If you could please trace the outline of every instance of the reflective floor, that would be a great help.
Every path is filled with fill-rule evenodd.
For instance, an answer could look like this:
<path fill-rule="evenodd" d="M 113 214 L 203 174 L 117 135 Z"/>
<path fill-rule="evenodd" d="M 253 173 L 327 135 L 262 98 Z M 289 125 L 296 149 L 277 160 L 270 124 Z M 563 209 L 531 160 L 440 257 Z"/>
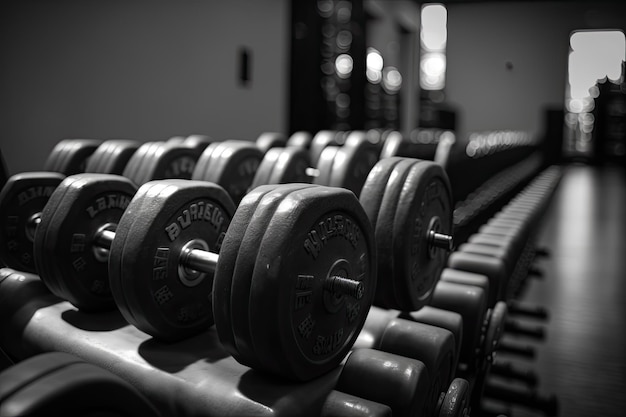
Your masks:
<path fill-rule="evenodd" d="M 548 321 L 534 321 L 545 326 L 546 340 L 539 342 L 524 338 L 514 338 L 515 343 L 535 346 L 536 356 L 530 363 L 527 358 L 516 362 L 522 366 L 531 366 L 539 375 L 539 391 L 544 394 L 553 393 L 559 397 L 560 416 L 626 416 L 626 174 L 622 167 L 593 167 L 582 165 L 571 165 L 566 168 L 563 178 L 547 211 L 538 239 L 539 245 L 549 249 L 550 256 L 537 262 L 544 274 L 543 279 L 530 279 L 521 300 L 547 307 L 550 314 Z M 515 408 L 511 414 L 515 417 L 539 414 Z"/>

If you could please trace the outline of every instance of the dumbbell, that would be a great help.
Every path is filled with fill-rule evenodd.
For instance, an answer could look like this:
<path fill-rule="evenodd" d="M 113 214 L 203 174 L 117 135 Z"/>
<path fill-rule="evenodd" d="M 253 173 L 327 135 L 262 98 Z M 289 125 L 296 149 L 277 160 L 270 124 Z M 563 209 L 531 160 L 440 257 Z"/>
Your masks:
<path fill-rule="evenodd" d="M 84 171 L 89 173 L 122 174 L 126 165 L 134 153 L 138 150 L 141 145 L 138 141 L 129 139 L 111 139 L 101 143 L 90 156 L 86 164 Z"/>
<path fill-rule="evenodd" d="M 228 193 L 237 205 L 243 197 L 251 188 L 250 186 L 263 157 L 274 148 L 285 146 L 287 142 L 285 136 L 277 132 L 264 132 L 257 137 L 256 141 L 249 141 L 232 139 L 221 141 L 212 141 L 199 156 L 190 177 L 192 179 L 212 182 L 222 186 Z"/>
<path fill-rule="evenodd" d="M 197 162 L 206 144 L 201 141 L 195 142 L 200 136 L 195 136 L 188 140 L 193 140 L 193 143 L 180 143 L 176 140 L 162 141 L 155 141 L 143 143 L 132 155 L 126 164 L 121 174 L 130 179 L 138 186 L 152 180 L 165 179 L 190 179 L 192 175 Z"/>
<path fill-rule="evenodd" d="M 399 316 L 399 312 L 382 309 L 372 306 L 365 324 L 354 345 L 354 349 L 371 348 L 413 359 L 418 360 L 426 366 L 430 380 L 428 389 L 421 394 L 426 400 L 424 410 L 424 415 L 431 415 L 441 394 L 446 392 L 456 373 L 456 367 L 458 359 L 457 350 L 461 342 L 459 335 L 454 334 L 446 328 L 411 320 L 407 320 Z"/>
<path fill-rule="evenodd" d="M 447 390 L 434 400 L 423 394 L 431 391 L 431 375 L 424 363 L 416 359 L 377 349 L 359 348 L 350 352 L 342 368 L 335 390 L 387 405 L 391 408 L 393 416 L 403 416 L 426 415 L 442 416 L 467 415 L 469 411 L 469 387 L 468 382 L 460 378 L 454 379 Z"/>
<path fill-rule="evenodd" d="M 320 160 L 329 168 L 319 170 L 326 173 L 324 179 L 316 179 L 317 184 L 334 186 L 345 185 L 358 195 L 372 222 L 377 225 L 377 241 L 385 241 L 379 248 L 379 252 L 384 258 L 384 263 L 379 263 L 379 275 L 385 279 L 379 281 L 375 304 L 380 306 L 413 311 L 426 304 L 432 288 L 442 269 L 447 253 L 439 249 L 451 250 L 451 194 L 449 182 L 443 169 L 433 162 L 404 158 L 386 158 L 371 169 L 367 169 L 372 160 L 362 157 L 372 151 L 369 142 L 355 134 L 349 136 L 342 148 L 330 146 L 323 150 Z M 270 149 L 257 167 L 261 156 L 260 151 L 250 142 L 230 140 L 212 144 L 205 149 L 196 166 L 192 179 L 214 182 L 223 186 L 235 201 L 260 184 L 271 183 L 310 182 L 305 173 L 307 166 L 306 151 L 293 147 Z M 335 180 L 329 181 L 328 171 Z M 428 234 L 427 240 L 421 238 Z"/>
<path fill-rule="evenodd" d="M 346 188 L 354 192 L 358 197 L 369 172 L 374 165 L 378 161 L 379 147 L 370 141 L 363 132 L 353 132 L 347 136 L 343 146 L 327 146 L 321 149 L 316 166 L 311 163 L 310 152 L 305 149 L 297 147 L 274 148 L 269 150 L 264 156 L 257 169 L 250 187 L 251 189 L 262 184 L 275 184 L 295 182 L 311 183 Z"/>
<path fill-rule="evenodd" d="M 398 156 L 429 160 L 434 160 L 437 147 L 440 141 L 455 141 L 455 136 L 453 132 L 449 130 L 436 129 L 430 128 L 419 128 L 410 132 L 409 136 L 404 135 L 398 131 L 389 131 L 380 139 L 383 144 L 380 154 L 380 159 L 393 156 Z"/>
<path fill-rule="evenodd" d="M 100 145 L 102 141 L 98 139 L 65 139 L 60 141 L 56 144 L 44 163 L 43 171 L 56 172 L 66 175 L 76 174 L 84 171 L 88 162 L 89 158 Z"/>
<path fill-rule="evenodd" d="M 104 415 L 113 417 L 146 416 L 159 416 L 157 409 L 131 384 L 114 374 L 93 364 L 86 362 L 71 354 L 59 352 L 48 352 L 38 354 L 22 361 L 0 372 L 0 414 L 4 417 L 22 417 L 48 415 L 89 416 Z"/>
<path fill-rule="evenodd" d="M 272 132 L 268 131 L 260 134 L 255 140 L 255 144 L 264 155 L 272 148 L 279 147 L 283 147 L 287 146 L 287 137 L 283 134 L 279 132 Z"/>
<path fill-rule="evenodd" d="M 304 184 L 260 187 L 243 200 L 233 218 L 234 205 L 223 189 L 215 184 L 185 180 L 154 181 L 144 184 L 136 193 L 133 183 L 124 177 L 101 174 L 82 174 L 68 177 L 58 186 L 42 211 L 34 242 L 36 270 L 52 293 L 87 311 L 98 311 L 116 305 L 131 324 L 159 339 L 177 340 L 206 329 L 214 318 L 219 337 L 233 332 L 233 343 L 223 343 L 241 363 L 300 380 L 310 379 L 336 366 L 356 339 L 372 300 L 375 286 L 375 248 L 371 226 L 358 200 L 348 190 Z M 248 352 L 241 340 L 250 331 L 256 352 Z M 243 310 L 249 311 L 251 323 L 241 323 L 245 329 L 237 328 L 244 316 Z M 282 257 L 296 250 L 298 255 Z M 107 283 L 111 285 L 111 294 L 107 294 Z"/>
<path fill-rule="evenodd" d="M 285 147 L 295 147 L 302 148 L 306 150 L 310 149 L 313 137 L 312 133 L 305 131 L 296 131 L 291 134 L 287 140 Z"/>
<path fill-rule="evenodd" d="M 387 158 L 380 161 L 369 173 L 362 191 L 360 201 L 375 227 L 379 242 L 383 242 L 377 249 L 384 262 L 379 265 L 379 280 L 376 301 L 378 306 L 414 311 L 427 304 L 433 286 L 439 276 L 447 255 L 446 251 L 438 248 L 450 249 L 451 237 L 445 233 L 450 230 L 450 190 L 446 175 L 438 165 L 431 162 L 399 158 Z M 29 210 L 18 210 L 13 202 L 22 189 L 27 189 L 32 186 L 26 181 L 1 200 L 0 213 L 8 212 L 1 207 L 11 206 L 13 212 L 7 216 L 15 218 L 16 227 L 12 228 L 13 239 L 24 243 L 16 246 L 30 246 L 30 239 L 18 240 L 25 234 L 22 230 L 33 230 L 33 222 L 29 219 L 37 217 L 37 206 L 40 212 L 45 200 L 35 200 Z M 33 255 L 25 251 L 28 259 Z"/>

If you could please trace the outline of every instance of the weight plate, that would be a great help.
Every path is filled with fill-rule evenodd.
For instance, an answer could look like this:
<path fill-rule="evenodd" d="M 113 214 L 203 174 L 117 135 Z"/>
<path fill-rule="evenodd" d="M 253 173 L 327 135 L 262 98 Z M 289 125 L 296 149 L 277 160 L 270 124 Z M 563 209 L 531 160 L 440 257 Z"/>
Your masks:
<path fill-rule="evenodd" d="M 390 320 L 382 336 L 379 349 L 388 352 L 418 360 L 425 364 L 431 377 L 431 381 L 424 410 L 424 415 L 433 415 L 438 400 L 441 393 L 446 391 L 456 372 L 455 347 L 454 336 L 449 330 L 434 326 L 398 318 Z"/>
<path fill-rule="evenodd" d="M 304 149 L 293 147 L 288 148 L 273 148 L 268 150 L 256 171 L 255 176 L 250 188 L 253 189 L 260 185 L 269 184 L 304 183 L 311 183 L 311 177 L 307 174 L 307 170 L 310 166 L 309 153 Z"/>
<path fill-rule="evenodd" d="M 340 148 L 339 146 L 326 146 L 322 151 L 317 161 L 315 175 L 312 179 L 313 184 L 328 186 L 330 185 L 333 165 L 337 154 Z"/>
<path fill-rule="evenodd" d="M 460 356 L 463 337 L 463 318 L 459 313 L 434 307 L 427 305 L 417 311 L 402 313 L 397 317 L 449 330 L 454 335 L 454 345 L 455 347 L 454 362 L 451 368 L 456 373 L 459 358 Z"/>
<path fill-rule="evenodd" d="M 143 165 L 141 169 L 141 176 L 136 183 L 140 185 L 152 180 L 169 179 L 191 179 L 195 166 L 197 160 L 201 154 L 200 150 L 172 142 L 166 142 L 154 150 L 152 156 L 146 154 Z"/>
<path fill-rule="evenodd" d="M 363 188 L 360 199 L 375 227 L 379 263 L 378 268 L 379 283 L 376 303 L 383 307 L 409 311 L 415 311 L 427 304 L 432 295 L 432 291 L 445 265 L 447 254 L 446 250 L 434 248 L 430 243 L 430 231 L 451 235 L 452 231 L 452 201 L 449 181 L 441 166 L 433 162 L 406 158 L 389 157 L 382 160 L 374 167 Z M 374 178 L 382 172 L 380 168 L 391 169 L 391 174 L 384 174 L 388 179 L 382 198 L 378 194 L 382 185 Z M 372 186 L 368 185 L 369 180 L 374 182 Z M 378 200 L 381 206 L 376 207 Z"/>
<path fill-rule="evenodd" d="M 13 175 L 8 180 L 0 193 L 0 218 L 2 223 L 0 229 L 0 260 L 5 265 L 21 271 L 35 273 L 34 253 L 33 244 L 38 218 L 53 192 L 65 177 L 63 174 L 52 172 L 33 172 Z"/>
<path fill-rule="evenodd" d="M 129 323 L 136 323 L 141 320 L 141 317 L 135 317 L 132 307 L 138 303 L 134 293 L 124 289 L 120 280 L 121 274 L 121 263 L 119 260 L 123 254 L 119 252 L 125 247 L 127 238 L 133 239 L 129 232 L 133 223 L 142 219 L 135 209 L 143 207 L 143 200 L 150 197 L 150 191 L 152 187 L 159 187 L 160 181 L 151 181 L 141 186 L 132 198 L 131 202 L 124 213 L 126 216 L 126 221 L 120 220 L 116 229 L 115 238 L 113 243 L 110 249 L 108 267 L 109 271 L 109 280 L 112 296 L 118 309 Z"/>
<path fill-rule="evenodd" d="M 438 417 L 463 417 L 469 415 L 470 397 L 471 390 L 468 381 L 462 378 L 455 378 L 450 385 L 445 395 L 439 412 Z"/>
<path fill-rule="evenodd" d="M 360 201 L 374 227 L 376 238 L 378 266 L 378 282 L 374 304 L 383 307 L 396 309 L 397 303 L 394 292 L 394 280 L 405 279 L 405 277 L 395 275 L 395 270 L 393 248 L 393 230 L 395 214 L 392 209 L 397 206 L 400 194 L 407 175 L 414 161 L 406 158 L 386 158 L 378 162 L 368 176 L 360 197 Z"/>
<path fill-rule="evenodd" d="M 269 149 L 277 147 L 281 148 L 286 146 L 287 140 L 284 134 L 277 132 L 264 132 L 257 137 L 256 141 L 256 145 L 264 155 Z"/>
<path fill-rule="evenodd" d="M 211 150 L 208 156 L 204 156 L 212 145 L 205 151 L 202 156 L 207 169 L 197 170 L 193 173 L 192 179 L 212 182 L 224 187 L 233 200 L 235 204 L 239 204 L 244 195 L 247 193 L 253 181 L 256 170 L 262 160 L 263 155 L 253 142 L 237 140 L 228 140 L 218 144 L 215 148 Z"/>
<path fill-rule="evenodd" d="M 382 148 L 380 154 L 380 159 L 391 157 L 400 156 L 400 150 L 402 143 L 404 139 L 401 133 L 397 131 L 389 131 L 382 134 L 383 139 L 384 137 Z"/>
<path fill-rule="evenodd" d="M 311 145 L 313 137 L 310 132 L 304 131 L 298 131 L 291 134 L 286 143 L 286 147 L 297 147 L 308 150 Z"/>
<path fill-rule="evenodd" d="M 259 202 L 263 196 L 274 188 L 273 186 L 261 186 L 254 189 L 244 197 L 237 207 L 226 235 L 223 240 L 213 282 L 213 311 L 216 330 L 221 343 L 233 356 L 238 354 L 233 332 L 231 316 L 231 293 L 234 271 L 237 264 L 237 257 L 249 222 L 256 209 Z"/>
<path fill-rule="evenodd" d="M 129 323 L 158 339 L 169 341 L 179 340 L 205 330 L 213 324 L 212 301 L 213 274 L 196 271 L 182 265 L 181 257 L 185 248 L 199 248 L 218 253 L 225 233 L 235 210 L 234 204 L 223 189 L 215 184 L 206 182 L 174 179 L 145 183 L 138 192 L 141 198 L 133 199 L 121 220 L 111 250 L 109 262 L 111 266 L 110 275 L 114 298 L 126 304 L 131 314 L 125 309 L 120 310 Z"/>
<path fill-rule="evenodd" d="M 275 165 L 282 152 L 283 148 L 274 148 L 268 150 L 263 157 L 259 165 L 256 170 L 253 180 L 250 186 L 250 190 L 254 190 L 257 186 L 263 185 L 270 184 L 270 179 Z"/>
<path fill-rule="evenodd" d="M 392 417 L 392 412 L 389 406 L 341 392 L 334 389 L 326 398 L 319 417 Z"/>
<path fill-rule="evenodd" d="M 68 292 L 62 286 L 62 282 L 55 282 L 54 264 L 45 259 L 41 254 L 47 253 L 48 247 L 54 248 L 54 239 L 49 246 L 47 235 L 49 229 L 43 229 L 38 225 L 35 233 L 35 237 L 33 243 L 33 255 L 35 263 L 35 268 L 41 280 L 51 293 L 58 294 L 64 294 Z M 65 186 L 56 188 L 51 195 L 48 201 L 41 212 L 40 221 L 44 218 L 49 220 L 50 223 L 54 223 L 54 216 L 57 209 L 63 200 L 65 194 L 69 188 L 68 184 L 76 180 L 77 176 L 69 176 L 64 179 Z"/>
<path fill-rule="evenodd" d="M 201 152 L 205 150 L 207 146 L 216 141 L 216 140 L 206 135 L 196 134 L 192 134 L 185 138 L 182 145 L 196 149 L 197 149 Z"/>
<path fill-rule="evenodd" d="M 431 304 L 434 307 L 456 312 L 463 317 L 463 326 L 461 348 L 459 356 L 459 362 L 464 364 L 470 373 L 475 370 L 480 359 L 476 353 L 481 350 L 481 336 L 484 318 L 488 308 L 487 301 L 487 296 L 483 288 L 474 285 L 458 284 L 453 282 L 441 281 L 436 285 Z"/>
<path fill-rule="evenodd" d="M 505 328 L 505 321 L 507 313 L 507 308 L 506 303 L 499 300 L 491 310 L 490 316 L 485 335 L 485 345 L 484 352 L 488 363 L 492 362 L 496 351 Z"/>
<path fill-rule="evenodd" d="M 88 159 L 102 142 L 101 140 L 91 139 L 66 139 L 60 141 L 54 148 L 44 164 L 44 171 L 58 172 L 67 175 L 71 175 L 83 172 L 87 164 Z"/>
<path fill-rule="evenodd" d="M 342 146 L 345 142 L 345 132 L 341 131 L 327 130 L 320 130 L 313 138 L 310 147 L 310 157 L 312 166 L 317 167 L 319 159 L 323 150 L 328 146 Z"/>
<path fill-rule="evenodd" d="M 145 170 L 144 166 L 147 160 L 153 157 L 156 150 L 162 146 L 163 142 L 158 142 L 152 141 L 150 142 L 143 143 L 131 157 L 123 171 L 122 175 L 130 179 L 139 186 L 146 182 L 145 177 Z"/>
<path fill-rule="evenodd" d="M 168 141 L 165 141 L 171 144 L 179 145 L 183 143 L 186 137 L 177 135 L 178 136 L 173 136 L 166 140 Z"/>
<path fill-rule="evenodd" d="M 334 157 L 329 181 L 327 185 L 346 188 L 354 192 L 358 198 L 363 186 L 372 168 L 378 160 L 379 149 L 376 144 L 369 142 L 365 133 L 361 135 L 352 134 L 346 139 L 346 143 L 339 149 Z"/>
<path fill-rule="evenodd" d="M 392 410 L 392 415 L 405 417 L 428 415 L 423 412 L 426 400 L 424 393 L 428 392 L 430 385 L 429 373 L 424 364 L 418 360 L 374 349 L 363 348 L 354 350 L 348 357 L 343 367 L 335 389 L 350 394 L 389 406 Z"/>
<path fill-rule="evenodd" d="M 302 183 L 311 183 L 311 176 L 307 174 L 307 169 L 311 166 L 308 152 L 304 149 L 300 149 L 293 147 L 295 148 L 283 148 L 282 151 L 275 164 L 269 179 L 269 184 Z"/>
<path fill-rule="evenodd" d="M 376 129 L 370 129 L 368 130 L 357 130 L 349 132 L 346 136 L 345 143 L 347 145 L 353 146 L 358 145 L 362 142 L 364 142 L 370 147 L 375 149 L 374 154 L 375 152 L 377 161 L 380 157 L 380 153 L 382 149 L 383 144 L 383 140 L 382 135 L 380 131 Z"/>
<path fill-rule="evenodd" d="M 336 367 L 344 358 L 356 339 L 364 323 L 374 295 L 376 282 L 375 275 L 376 255 L 371 225 L 354 194 L 344 189 L 317 186 L 305 188 L 289 193 L 277 207 L 266 229 L 256 259 L 240 260 L 255 263 L 250 289 L 249 307 L 250 327 L 255 352 L 262 369 L 295 380 L 310 380 Z M 358 284 L 359 295 L 343 295 L 327 289 L 342 279 L 349 278 L 353 284 Z"/>
<path fill-rule="evenodd" d="M 116 224 L 132 198 L 136 189 L 130 180 L 120 176 L 105 174 L 78 174 L 67 178 L 58 186 L 42 213 L 35 240 L 41 239 L 41 243 L 35 245 L 37 270 L 46 284 L 53 283 L 49 288 L 56 295 L 70 302 L 79 309 L 87 311 L 100 311 L 112 308 L 114 304 L 110 292 L 108 270 L 106 266 L 108 251 L 99 246 L 95 240 L 98 231 L 102 229 L 115 230 Z M 57 191 L 61 198 L 54 197 Z"/>
<path fill-rule="evenodd" d="M 84 172 L 93 173 L 100 173 L 121 175 L 124 171 L 125 166 L 129 161 L 133 154 L 137 151 L 140 146 L 139 142 L 132 140 L 107 140 L 100 145 L 90 157 Z"/>
<path fill-rule="evenodd" d="M 308 184 L 288 184 L 274 187 L 263 187 L 269 191 L 261 195 L 252 216 L 244 220 L 247 225 L 237 256 L 235 267 L 233 272 L 230 297 L 231 301 L 231 323 L 237 354 L 232 355 L 239 361 L 246 361 L 246 358 L 256 358 L 251 335 L 249 309 L 251 283 L 259 247 L 265 243 L 263 239 L 267 228 L 278 206 L 289 194 L 307 187 L 315 187 Z M 253 363 L 248 359 L 247 364 L 255 369 L 261 366 L 257 363 Z"/>

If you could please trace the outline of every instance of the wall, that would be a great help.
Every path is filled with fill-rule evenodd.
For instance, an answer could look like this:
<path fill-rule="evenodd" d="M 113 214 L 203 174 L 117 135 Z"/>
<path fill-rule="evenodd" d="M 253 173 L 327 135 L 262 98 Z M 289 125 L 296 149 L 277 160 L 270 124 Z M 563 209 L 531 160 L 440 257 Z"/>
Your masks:
<path fill-rule="evenodd" d="M 130 138 L 142 141 L 163 140 L 176 135 L 205 134 L 221 139 L 233 138 L 254 139 L 263 131 L 287 131 L 289 9 L 287 0 L 188 0 L 181 2 L 158 0 L 111 1 L 69 0 L 51 2 L 9 0 L 0 7 L 0 48 L 2 59 L 0 67 L 0 145 L 11 174 L 18 172 L 41 169 L 54 144 L 64 138 Z M 239 51 L 242 46 L 251 52 L 251 84 L 242 86 L 237 79 Z"/>
<path fill-rule="evenodd" d="M 619 2 L 593 1 L 583 2 L 555 1 L 533 2 L 487 2 L 453 3 L 448 5 L 448 27 L 446 99 L 459 110 L 459 133 L 463 135 L 472 131 L 503 129 L 520 129 L 532 132 L 542 132 L 544 119 L 544 110 L 548 108 L 562 108 L 564 104 L 569 46 L 569 36 L 571 31 L 579 29 L 626 29 L 626 4 Z"/>

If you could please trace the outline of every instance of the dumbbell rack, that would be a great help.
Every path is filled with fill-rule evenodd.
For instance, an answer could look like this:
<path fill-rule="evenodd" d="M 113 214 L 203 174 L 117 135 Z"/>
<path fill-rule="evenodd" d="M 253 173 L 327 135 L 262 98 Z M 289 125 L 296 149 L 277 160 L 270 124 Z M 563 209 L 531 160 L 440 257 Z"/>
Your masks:
<path fill-rule="evenodd" d="M 342 367 L 309 382 L 294 383 L 253 370 L 237 362 L 220 343 L 214 328 L 203 334 L 175 343 L 162 343 L 132 326 L 117 312 L 90 314 L 83 313 L 68 302 L 49 294 L 38 278 L 21 272 L 6 272 L 0 278 L 0 284 L 5 287 L 0 294 L 0 312 L 7 320 L 2 323 L 0 344 L 10 356 L 18 360 L 49 351 L 68 352 L 121 376 L 135 385 L 166 415 L 195 415 L 199 409 L 205 411 L 204 415 L 319 415 L 325 400 L 336 385 Z"/>
<path fill-rule="evenodd" d="M 240 364 L 220 345 L 215 329 L 173 344 L 159 342 L 128 324 L 118 311 L 94 314 L 82 313 L 69 303 L 51 295 L 34 275 L 17 273 L 4 277 L 0 294 L 0 310 L 3 318 L 1 332 L 3 339 L 0 343 L 11 357 L 22 359 L 47 351 L 57 351 L 71 353 L 89 362 L 111 371 L 134 385 L 149 398 L 164 415 L 180 416 L 191 415 L 222 416 L 231 415 L 318 416 L 324 400 L 336 384 L 339 369 L 306 383 L 290 382 L 260 373 Z"/>

